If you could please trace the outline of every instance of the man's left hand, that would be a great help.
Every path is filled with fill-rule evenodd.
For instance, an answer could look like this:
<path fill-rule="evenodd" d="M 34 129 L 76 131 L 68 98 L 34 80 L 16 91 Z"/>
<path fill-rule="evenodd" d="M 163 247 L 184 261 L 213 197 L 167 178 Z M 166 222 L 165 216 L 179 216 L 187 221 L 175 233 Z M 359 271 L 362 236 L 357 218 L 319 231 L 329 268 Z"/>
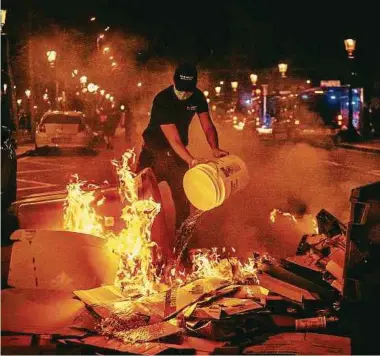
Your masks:
<path fill-rule="evenodd" d="M 214 156 L 214 157 L 219 158 L 224 157 L 230 154 L 229 153 L 229 152 L 222 150 L 218 148 L 214 148 L 213 150 L 212 148 L 212 152 Z"/>

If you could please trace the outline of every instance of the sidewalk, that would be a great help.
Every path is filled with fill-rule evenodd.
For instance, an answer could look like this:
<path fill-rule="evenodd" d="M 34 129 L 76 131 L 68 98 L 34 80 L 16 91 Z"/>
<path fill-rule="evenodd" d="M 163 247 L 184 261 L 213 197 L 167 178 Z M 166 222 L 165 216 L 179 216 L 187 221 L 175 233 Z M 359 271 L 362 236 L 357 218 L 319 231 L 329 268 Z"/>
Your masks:
<path fill-rule="evenodd" d="M 363 151 L 368 152 L 376 153 L 380 153 L 380 139 L 375 139 L 373 140 L 355 143 L 342 143 L 338 145 L 338 147 Z"/>

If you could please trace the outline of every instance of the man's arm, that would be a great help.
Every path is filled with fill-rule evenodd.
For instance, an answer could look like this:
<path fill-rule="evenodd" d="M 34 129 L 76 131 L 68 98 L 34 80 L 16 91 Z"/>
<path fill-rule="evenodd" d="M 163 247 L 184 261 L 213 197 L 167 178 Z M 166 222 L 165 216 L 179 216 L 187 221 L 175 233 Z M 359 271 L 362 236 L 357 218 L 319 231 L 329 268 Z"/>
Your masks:
<path fill-rule="evenodd" d="M 212 121 L 208 112 L 203 112 L 199 114 L 198 114 L 202 128 L 205 134 L 208 143 L 212 150 L 214 156 L 217 157 L 222 157 L 228 155 L 228 152 L 224 151 L 220 149 L 219 148 L 218 136 L 216 128 Z"/>
<path fill-rule="evenodd" d="M 182 142 L 177 128 L 175 124 L 166 124 L 160 126 L 163 132 L 169 143 L 177 155 L 186 162 L 189 166 L 193 166 L 194 164 L 195 159 L 194 158 L 190 153 Z"/>

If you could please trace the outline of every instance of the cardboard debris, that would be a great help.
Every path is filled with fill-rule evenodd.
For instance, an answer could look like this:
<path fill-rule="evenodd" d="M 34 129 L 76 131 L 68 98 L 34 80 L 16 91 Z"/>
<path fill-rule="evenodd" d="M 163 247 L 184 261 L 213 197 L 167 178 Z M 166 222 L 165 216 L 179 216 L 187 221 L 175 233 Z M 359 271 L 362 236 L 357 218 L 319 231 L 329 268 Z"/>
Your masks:
<path fill-rule="evenodd" d="M 32 288 L 53 289 L 70 291 L 94 288 L 106 284 L 113 284 L 118 266 L 118 259 L 116 255 L 110 252 L 105 245 L 106 241 L 100 238 L 85 234 L 65 231 L 31 230 L 17 230 L 10 238 L 15 241 L 12 250 L 8 285 L 19 288 Z"/>
<path fill-rule="evenodd" d="M 127 299 L 118 288 L 113 285 L 104 286 L 88 290 L 78 290 L 73 292 L 76 296 L 86 304 L 90 306 L 94 307 L 98 305 L 105 305 L 117 302 L 124 301 Z"/>
<path fill-rule="evenodd" d="M 295 286 L 273 277 L 272 277 L 265 273 L 263 273 L 258 275 L 259 281 L 260 281 L 260 285 L 264 287 L 274 293 L 278 294 L 295 301 L 301 304 L 305 300 L 315 300 L 318 298 L 312 295 L 309 291 Z"/>
<path fill-rule="evenodd" d="M 22 289 L 16 288 L 1 290 L 1 299 L 2 305 L 1 309 L 2 323 L 2 331 L 21 333 L 46 334 L 57 334 L 63 336 L 84 336 L 85 332 L 70 327 L 78 316 L 85 311 L 85 305 L 80 301 L 73 298 L 72 294 L 64 291 L 56 290 L 34 289 Z"/>
<path fill-rule="evenodd" d="M 123 342 L 114 338 L 107 338 L 103 336 L 92 336 L 79 340 L 74 339 L 68 340 L 59 340 L 59 342 L 66 345 L 71 344 L 84 347 L 85 346 L 89 346 L 94 348 L 97 350 L 112 351 L 116 351 L 120 352 L 124 354 L 143 355 L 148 355 L 167 354 L 171 351 L 184 349 L 186 348 L 179 345 L 172 345 L 163 343 L 153 342 L 136 343 L 132 344 Z"/>
<path fill-rule="evenodd" d="M 351 354 L 351 343 L 349 338 L 315 333 L 284 333 L 270 336 L 269 336 L 267 340 L 259 345 L 250 346 L 244 349 L 244 354 L 291 354 L 314 355 L 329 355 L 327 354 L 347 355 Z"/>

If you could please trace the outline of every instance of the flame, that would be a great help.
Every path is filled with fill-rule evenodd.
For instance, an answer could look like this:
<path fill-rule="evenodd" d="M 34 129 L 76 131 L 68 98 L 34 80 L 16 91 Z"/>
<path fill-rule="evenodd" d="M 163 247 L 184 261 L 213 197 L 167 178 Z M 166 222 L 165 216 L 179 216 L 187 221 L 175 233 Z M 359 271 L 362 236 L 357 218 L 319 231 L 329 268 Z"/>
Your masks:
<path fill-rule="evenodd" d="M 281 210 L 277 209 L 273 209 L 270 214 L 270 219 L 272 223 L 275 223 L 277 214 L 281 214 L 282 215 L 289 218 L 291 220 L 296 223 L 298 222 L 295 216 L 291 214 L 286 212 L 282 212 Z"/>
<path fill-rule="evenodd" d="M 104 233 L 102 222 L 102 218 L 98 216 L 95 210 L 91 205 L 95 199 L 94 195 L 95 191 L 94 190 L 88 191 L 83 190 L 83 186 L 87 183 L 83 181 L 80 181 L 78 175 L 73 175 L 74 181 L 67 185 L 67 191 L 68 193 L 65 201 L 64 210 L 64 229 L 66 230 L 91 234 L 98 237 L 103 237 Z"/>
<path fill-rule="evenodd" d="M 114 284 L 121 290 L 128 292 L 130 296 L 143 295 L 149 295 L 160 291 L 165 288 L 181 285 L 200 278 L 219 277 L 235 282 L 253 281 L 258 284 L 257 273 L 263 258 L 256 255 L 243 262 L 234 256 L 236 252 L 234 248 L 228 248 L 205 250 L 195 250 L 191 257 L 192 265 L 190 271 L 181 266 L 170 265 L 158 267 L 154 262 L 153 255 L 156 244 L 151 240 L 151 229 L 155 218 L 160 211 L 161 206 L 151 198 L 142 200 L 138 199 L 138 187 L 136 183 L 136 175 L 132 172 L 131 167 L 135 161 L 135 154 L 133 150 L 129 150 L 123 154 L 121 160 L 112 160 L 117 173 L 119 182 L 118 189 L 121 200 L 124 204 L 121 214 L 121 219 L 125 222 L 125 226 L 120 232 L 116 233 L 106 228 L 105 219 L 98 215 L 94 207 L 102 205 L 105 201 L 104 196 L 96 201 L 95 190 L 83 190 L 86 182 L 80 181 L 77 175 L 74 176 L 75 180 L 66 187 L 68 192 L 65 204 L 64 225 L 66 230 L 81 232 L 104 238 L 109 249 L 120 257 L 120 261 Z M 275 222 L 275 216 L 280 211 L 275 209 L 271 214 L 271 220 Z M 285 216 L 291 216 L 290 214 L 280 212 Z"/>

